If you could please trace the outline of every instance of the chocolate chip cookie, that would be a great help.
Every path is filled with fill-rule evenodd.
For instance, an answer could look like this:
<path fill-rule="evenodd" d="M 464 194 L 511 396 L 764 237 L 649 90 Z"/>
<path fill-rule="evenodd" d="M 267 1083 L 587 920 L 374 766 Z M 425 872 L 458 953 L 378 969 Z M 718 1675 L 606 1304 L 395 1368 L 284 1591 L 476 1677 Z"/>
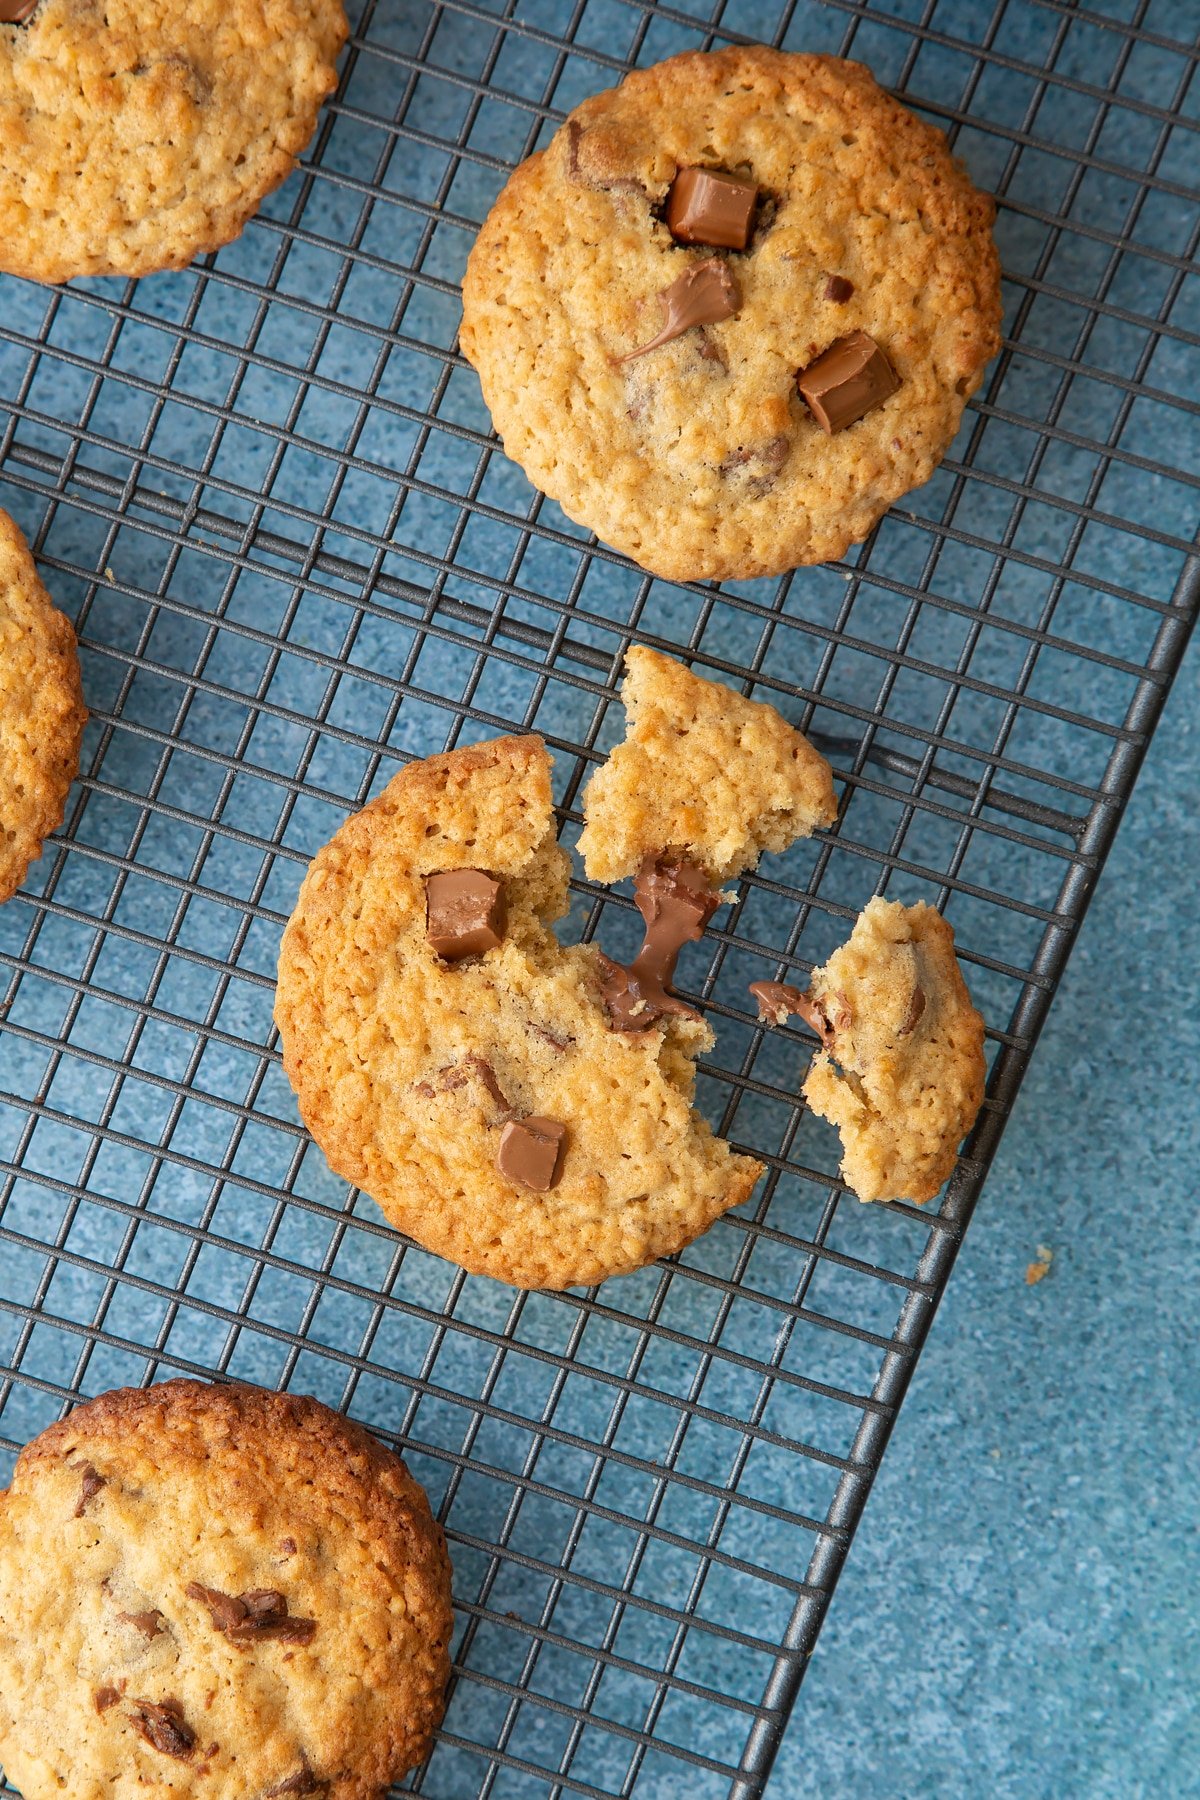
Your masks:
<path fill-rule="evenodd" d="M 341 0 L 190 0 L 187 6 L 142 0 L 43 0 L 36 8 L 19 7 L 27 23 L 0 25 L 0 270 L 48 283 L 97 274 L 139 275 L 179 266 L 236 238 L 263 198 L 289 175 L 313 131 L 320 105 L 336 84 L 335 60 L 348 32 Z"/>
<path fill-rule="evenodd" d="M 875 897 L 861 913 L 849 938 L 813 976 L 807 993 L 778 983 L 756 983 L 752 989 L 764 1021 L 778 1023 L 791 1012 L 806 1018 L 822 1042 L 802 1090 L 811 1110 L 840 1128 L 843 1148 L 842 1177 L 862 1201 L 905 1199 L 921 1204 L 933 1198 L 954 1167 L 957 1147 L 976 1120 L 985 1092 L 984 1024 L 969 995 L 956 958 L 953 930 L 935 909 L 923 903 L 907 906 Z"/>
<path fill-rule="evenodd" d="M 675 660 L 643 647 L 632 647 L 627 654 L 621 696 L 628 718 L 627 735 L 591 778 L 583 796 L 584 829 L 578 844 L 590 879 L 610 884 L 632 874 L 649 858 L 671 851 L 688 855 L 718 882 L 755 867 L 763 851 L 779 851 L 837 818 L 830 764 L 771 705 L 746 699 L 723 684 L 700 677 Z"/>
<path fill-rule="evenodd" d="M 656 574 L 673 579 L 754 577 L 842 555 L 902 493 L 927 480 L 956 433 L 965 403 L 999 345 L 999 267 L 991 232 L 994 208 L 950 155 L 944 136 L 886 95 L 863 65 L 834 58 L 739 46 L 710 54 L 689 52 L 635 73 L 577 108 L 546 149 L 519 166 L 486 219 L 467 266 L 461 339 L 507 453 L 573 518 Z"/>
<path fill-rule="evenodd" d="M 67 795 L 78 768 L 81 737 L 86 718 L 74 632 L 68 619 L 56 609 L 42 584 L 20 531 L 8 514 L 0 510 L 0 904 L 20 886 L 31 863 L 40 856 L 44 838 L 61 825 Z"/>
<path fill-rule="evenodd" d="M 247 1387 L 172 1381 L 150 1389 L 114 1391 L 77 1409 L 24 1449 L 0 1506 L 0 1763 L 27 1800 L 133 1800 L 149 1794 L 247 1800 L 319 1795 L 324 1800 L 379 1800 L 387 1784 L 423 1758 L 442 1710 L 452 1618 L 446 1546 L 423 1493 L 400 1461 L 363 1430 L 314 1400 Z"/>
<path fill-rule="evenodd" d="M 334 1168 L 366 1190 L 401 1231 L 462 1266 L 521 1286 L 559 1288 L 598 1281 L 678 1250 L 748 1196 L 762 1168 L 718 1139 L 691 1105 L 695 1056 L 714 1040 L 695 1010 L 668 990 L 678 947 L 701 930 L 716 903 L 703 873 L 666 862 L 647 871 L 645 905 L 654 922 L 658 988 L 609 1008 L 605 989 L 611 967 L 593 946 L 562 946 L 551 926 L 567 909 L 567 858 L 555 841 L 548 755 L 540 738 L 497 739 L 411 764 L 371 804 L 345 824 L 313 861 L 282 942 L 276 1012 L 287 1070 L 305 1122 Z"/>

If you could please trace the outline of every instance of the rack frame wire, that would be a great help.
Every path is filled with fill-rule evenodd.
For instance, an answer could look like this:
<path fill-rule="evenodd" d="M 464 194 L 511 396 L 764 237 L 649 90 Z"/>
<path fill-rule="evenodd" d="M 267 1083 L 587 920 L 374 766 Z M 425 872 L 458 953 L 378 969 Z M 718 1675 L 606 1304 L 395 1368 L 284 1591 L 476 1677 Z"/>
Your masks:
<path fill-rule="evenodd" d="M 0 281 L 0 496 L 28 533 L 50 589 L 78 621 L 92 721 L 65 826 L 0 922 L 0 1440 L 4 1459 L 81 1396 L 178 1372 L 309 1388 L 402 1447 L 447 1524 L 459 1610 L 451 1707 L 433 1756 L 402 1788 L 437 1800 L 545 1796 L 761 1795 L 837 1579 L 976 1200 L 1200 606 L 1196 530 L 1197 52 L 1152 0 L 1079 7 L 1062 0 L 720 0 L 658 6 L 635 0 L 368 0 L 356 6 L 340 84 L 300 170 L 236 244 L 177 276 L 49 290 Z M 769 1165 L 756 1199 L 675 1260 L 584 1294 L 520 1295 L 465 1276 L 410 1246 L 326 1169 L 296 1120 L 271 1024 L 273 952 L 308 856 L 408 758 L 505 729 L 541 729 L 551 747 L 567 840 L 585 775 L 620 733 L 620 660 L 636 639 L 779 705 L 830 753 L 846 795 L 837 828 L 758 871 L 682 972 L 719 1032 L 698 1091 L 713 1123 Z M 1008 305 L 1004 348 L 943 469 L 840 564 L 752 585 L 659 584 L 577 529 L 505 462 L 456 343 L 458 280 L 473 231 L 516 161 L 546 140 L 572 104 L 641 61 L 745 37 L 857 56 L 948 133 L 980 182 L 997 192 Z M 750 978 L 806 974 L 876 889 L 946 907 L 989 1027 L 989 1098 L 940 1205 L 862 1209 L 837 1184 L 835 1143 L 796 1101 L 811 1042 L 799 1028 L 765 1036 L 747 1005 Z M 577 880 L 570 931 L 616 944 L 633 929 L 629 899 Z"/>

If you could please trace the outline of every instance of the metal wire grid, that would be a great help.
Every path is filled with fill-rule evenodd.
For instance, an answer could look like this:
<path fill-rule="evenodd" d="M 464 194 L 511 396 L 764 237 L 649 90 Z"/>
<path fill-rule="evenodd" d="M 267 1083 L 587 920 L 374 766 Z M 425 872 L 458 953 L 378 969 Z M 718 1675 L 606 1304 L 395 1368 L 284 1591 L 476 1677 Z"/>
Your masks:
<path fill-rule="evenodd" d="M 367 0 L 306 167 L 235 246 L 178 277 L 48 292 L 6 281 L 0 337 L 0 478 L 55 593 L 78 617 L 93 719 L 67 824 L 22 897 L 0 912 L 0 1428 L 6 1457 L 79 1395 L 176 1371 L 244 1377 L 316 1392 L 402 1445 L 444 1517 L 456 1565 L 456 1685 L 438 1749 L 404 1789 L 448 1800 L 474 1795 L 758 1795 L 964 1227 L 1182 650 L 1200 585 L 1188 555 L 1195 523 L 1195 60 L 1176 7 L 966 3 L 650 6 L 638 0 Z M 755 1203 L 675 1261 L 586 1294 L 520 1296 L 464 1277 L 397 1239 L 370 1202 L 333 1179 L 297 1124 L 270 1023 L 275 945 L 308 855 L 409 756 L 516 726 L 547 735 L 569 838 L 581 779 L 619 733 L 619 660 L 635 637 L 775 701 L 830 750 L 847 793 L 837 831 L 764 867 L 683 971 L 721 1037 L 699 1091 L 718 1127 L 770 1166 Z M 978 179 L 998 192 L 1009 301 L 1006 347 L 944 470 L 843 565 L 726 589 L 655 584 L 572 526 L 503 460 L 455 343 L 458 276 L 475 226 L 512 166 L 581 98 L 638 61 L 739 36 L 854 54 L 950 132 Z M 809 1047 L 801 1031 L 762 1036 L 746 1005 L 749 979 L 808 971 L 875 888 L 946 905 L 990 1028 L 992 1075 L 985 1115 L 939 1211 L 859 1207 L 837 1187 L 833 1136 L 794 1105 Z M 631 908 L 581 881 L 571 929 L 621 945 Z"/>

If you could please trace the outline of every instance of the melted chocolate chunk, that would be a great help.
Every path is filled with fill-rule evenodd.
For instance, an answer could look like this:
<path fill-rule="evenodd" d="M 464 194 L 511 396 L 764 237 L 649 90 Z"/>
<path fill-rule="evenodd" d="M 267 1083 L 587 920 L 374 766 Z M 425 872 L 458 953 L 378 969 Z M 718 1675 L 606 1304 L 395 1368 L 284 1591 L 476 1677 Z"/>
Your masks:
<path fill-rule="evenodd" d="M 131 1625 L 144 1634 L 147 1639 L 152 1639 L 166 1630 L 166 1623 L 163 1615 L 156 1608 L 136 1613 L 121 1612 L 117 1615 L 121 1622 Z"/>
<path fill-rule="evenodd" d="M 81 1489 L 73 1515 L 76 1519 L 82 1517 L 89 1503 L 107 1484 L 106 1478 L 99 1475 L 90 1462 L 83 1465 L 80 1471 L 81 1479 Z"/>
<path fill-rule="evenodd" d="M 822 1006 L 807 992 L 788 984 L 769 981 L 750 983 L 750 992 L 757 1004 L 760 1024 L 777 1025 L 788 1015 L 800 1016 L 812 1028 L 824 1048 L 829 1048 L 835 1039 L 835 1026 L 842 1029 L 849 1019 L 839 1014 L 837 1022 L 831 1022 Z"/>
<path fill-rule="evenodd" d="M 665 307 L 665 319 L 661 330 L 652 340 L 616 360 L 626 363 L 672 341 L 694 327 L 712 324 L 734 316 L 741 307 L 741 294 L 739 286 L 724 260 L 714 257 L 689 268 L 658 295 Z"/>
<path fill-rule="evenodd" d="M 110 1686 L 103 1686 L 96 1690 L 93 1696 L 95 1708 L 98 1714 L 104 1713 L 120 1701 L 120 1693 L 117 1688 Z"/>
<path fill-rule="evenodd" d="M 185 1723 L 182 1705 L 176 1700 L 170 1698 L 158 1703 L 142 1699 L 134 1699 L 128 1717 L 134 1728 L 145 1741 L 164 1755 L 183 1761 L 189 1760 L 193 1754 L 197 1734 Z"/>
<path fill-rule="evenodd" d="M 279 1783 L 266 1790 L 262 1800 L 283 1800 L 283 1796 L 309 1796 L 326 1792 L 329 1786 L 328 1780 L 317 1776 L 313 1770 L 305 1763 L 303 1767 Z"/>
<path fill-rule="evenodd" d="M 881 347 L 866 332 L 856 331 L 836 340 L 796 377 L 799 390 L 817 422 L 829 436 L 856 422 L 898 390 L 900 381 Z"/>
<path fill-rule="evenodd" d="M 264 1639 L 270 1639 L 303 1645 L 311 1642 L 316 1630 L 316 1620 L 289 1616 L 287 1598 L 277 1590 L 247 1590 L 236 1597 L 191 1581 L 186 1590 L 188 1596 L 202 1603 L 209 1611 L 213 1626 L 236 1644 L 245 1645 Z"/>
<path fill-rule="evenodd" d="M 679 170 L 668 193 L 665 215 L 667 227 L 677 241 L 738 250 L 745 250 L 751 234 L 758 191 L 757 183 L 720 171 L 693 167 Z"/>
<path fill-rule="evenodd" d="M 786 460 L 790 449 L 790 439 L 785 435 L 780 435 L 760 445 L 747 447 L 742 446 L 727 455 L 718 466 L 718 472 L 727 477 L 752 464 L 759 464 L 762 472 L 749 475 L 751 487 L 766 489 Z"/>
<path fill-rule="evenodd" d="M 828 278 L 822 296 L 825 300 L 837 304 L 844 304 L 853 296 L 854 290 L 853 284 L 845 278 L 834 275 Z"/>
<path fill-rule="evenodd" d="M 620 965 L 601 954 L 601 995 L 612 1025 L 623 1032 L 638 1032 L 649 1029 L 669 1015 L 698 1019 L 701 1015 L 689 1004 L 665 990 L 661 983 L 640 977 L 632 966 Z"/>
<path fill-rule="evenodd" d="M 39 0 L 0 0 L 0 25 L 8 25 L 21 24 L 28 20 L 36 10 Z"/>
<path fill-rule="evenodd" d="M 502 1133 L 497 1155 L 497 1168 L 509 1179 L 536 1192 L 546 1192 L 556 1186 L 560 1177 L 567 1128 L 561 1123 L 546 1117 L 534 1115 L 509 1122 Z"/>
<path fill-rule="evenodd" d="M 507 1117 L 515 1110 L 500 1086 L 491 1065 L 483 1057 L 470 1052 L 462 1061 L 442 1069 L 432 1081 L 423 1081 L 415 1085 L 415 1091 L 427 1098 L 433 1098 L 437 1092 L 453 1092 L 465 1086 L 473 1079 L 478 1080 L 503 1114 Z"/>
<path fill-rule="evenodd" d="M 915 1028 L 926 1008 L 926 995 L 920 985 L 915 984 L 904 1021 L 900 1025 L 898 1035 L 907 1037 Z"/>
<path fill-rule="evenodd" d="M 721 900 L 702 869 L 684 859 L 647 859 L 639 871 L 635 886 L 635 901 L 646 925 L 643 945 L 628 968 L 602 957 L 602 995 L 613 1026 L 624 1031 L 646 1030 L 667 1014 L 697 1018 L 697 1011 L 668 991 L 683 944 L 699 939 Z"/>
<path fill-rule="evenodd" d="M 479 870 L 463 869 L 432 874 L 425 878 L 427 913 L 427 937 L 434 951 L 445 961 L 454 963 L 469 957 L 479 956 L 499 946 L 503 940 L 507 924 L 506 903 L 503 883 Z"/>

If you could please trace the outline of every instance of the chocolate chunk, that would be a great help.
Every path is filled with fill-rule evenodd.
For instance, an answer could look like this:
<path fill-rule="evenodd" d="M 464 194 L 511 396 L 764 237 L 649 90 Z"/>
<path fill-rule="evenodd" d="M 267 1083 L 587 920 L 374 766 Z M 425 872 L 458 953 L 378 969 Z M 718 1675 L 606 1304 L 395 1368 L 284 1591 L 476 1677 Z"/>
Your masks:
<path fill-rule="evenodd" d="M 425 1081 L 415 1084 L 415 1091 L 430 1099 L 440 1092 L 453 1092 L 465 1086 L 473 1079 L 478 1080 L 505 1117 L 515 1110 L 500 1086 L 491 1065 L 483 1057 L 470 1052 L 462 1061 L 442 1069 L 432 1081 Z"/>
<path fill-rule="evenodd" d="M 651 1028 L 667 1015 L 698 1019 L 700 1014 L 680 998 L 665 991 L 659 983 L 639 979 L 632 967 L 621 965 L 601 954 L 601 995 L 612 1025 L 623 1032 L 638 1032 Z"/>
<path fill-rule="evenodd" d="M 213 91 L 212 79 L 189 58 L 177 53 L 170 53 L 159 58 L 156 62 L 141 66 L 134 73 L 147 73 L 157 67 L 170 67 L 181 76 L 194 105 L 201 107 L 211 102 Z"/>
<path fill-rule="evenodd" d="M 110 1686 L 103 1686 L 96 1690 L 93 1696 L 95 1708 L 98 1714 L 103 1713 L 119 1702 L 120 1693 L 117 1688 Z"/>
<path fill-rule="evenodd" d="M 176 1700 L 170 1698 L 158 1703 L 136 1698 L 128 1715 L 130 1722 L 141 1737 L 154 1748 L 163 1754 L 182 1761 L 190 1760 L 197 1740 L 195 1733 L 185 1722 L 182 1705 Z"/>
<path fill-rule="evenodd" d="M 156 1608 L 136 1613 L 123 1612 L 118 1614 L 120 1621 L 135 1627 L 149 1639 L 153 1639 L 167 1628 L 163 1615 Z"/>
<path fill-rule="evenodd" d="M 209 1610 L 213 1626 L 219 1631 L 227 1632 L 245 1620 L 249 1611 L 240 1599 L 217 1590 L 208 1588 L 196 1582 L 189 1582 L 186 1589 L 188 1597 L 198 1600 Z"/>
<path fill-rule="evenodd" d="M 509 1122 L 502 1133 L 497 1155 L 497 1166 L 500 1172 L 517 1183 L 538 1192 L 550 1191 L 560 1180 L 566 1128 L 562 1123 L 546 1117 L 535 1115 Z"/>
<path fill-rule="evenodd" d="M 645 859 L 635 881 L 635 902 L 646 926 L 646 940 L 635 963 L 640 969 L 652 966 L 665 982 L 670 980 L 680 948 L 687 942 L 699 939 L 712 915 L 723 902 L 702 868 L 684 859 Z"/>
<path fill-rule="evenodd" d="M 827 301 L 837 304 L 843 304 L 851 298 L 854 292 L 854 286 L 850 281 L 842 277 L 834 275 L 829 277 L 824 288 L 822 297 Z"/>
<path fill-rule="evenodd" d="M 915 984 L 904 1021 L 900 1025 L 898 1035 L 903 1036 L 909 1035 L 915 1028 L 926 1008 L 926 996 L 920 985 Z"/>
<path fill-rule="evenodd" d="M 528 1028 L 531 1033 L 551 1046 L 556 1052 L 563 1053 L 576 1041 L 571 1036 L 561 1036 L 541 1026 L 531 1024 Z"/>
<path fill-rule="evenodd" d="M 860 420 L 865 414 L 897 391 L 901 383 L 881 347 L 866 332 L 856 331 L 836 340 L 797 376 L 799 391 L 821 428 L 830 435 Z"/>
<path fill-rule="evenodd" d="M 296 1555 L 298 1547 L 296 1541 L 293 1537 L 289 1536 L 281 1540 L 279 1547 L 280 1554 L 286 1556 Z"/>
<path fill-rule="evenodd" d="M 278 1590 L 248 1590 L 236 1597 L 191 1581 L 186 1590 L 188 1596 L 202 1603 L 209 1611 L 214 1628 L 226 1635 L 232 1643 L 244 1645 L 263 1639 L 271 1639 L 299 1644 L 309 1644 L 316 1631 L 316 1620 L 289 1616 L 287 1599 Z"/>
<path fill-rule="evenodd" d="M 757 1004 L 760 1022 L 770 1025 L 781 1024 L 784 1016 L 793 1015 L 803 1018 L 814 1031 L 825 1048 L 829 1048 L 835 1039 L 835 1026 L 842 1029 L 849 1021 L 848 1015 L 832 1023 L 821 1005 L 808 993 L 788 984 L 769 981 L 750 983 L 750 991 Z"/>
<path fill-rule="evenodd" d="M 643 945 L 628 968 L 603 957 L 601 963 L 601 993 L 613 1026 L 624 1031 L 640 1031 L 650 1027 L 666 1014 L 698 1018 L 696 1010 L 668 992 L 680 950 L 686 942 L 698 940 L 721 900 L 702 869 L 682 859 L 650 858 L 643 863 L 635 882 L 635 901 L 646 925 Z"/>
<path fill-rule="evenodd" d="M 759 1022 L 772 1025 L 782 1023 L 784 1018 L 792 1014 L 800 1014 L 802 1006 L 807 998 L 803 991 L 794 986 L 779 982 L 763 980 L 750 983 L 749 990 L 757 1005 Z"/>
<path fill-rule="evenodd" d="M 758 191 L 757 183 L 724 172 L 693 167 L 679 170 L 672 184 L 667 200 L 665 217 L 668 228 L 676 241 L 744 251 L 750 237 Z"/>
<path fill-rule="evenodd" d="M 89 1503 L 101 1489 L 107 1485 L 106 1479 L 99 1474 L 90 1462 L 83 1465 L 80 1471 L 81 1477 L 81 1489 L 73 1515 L 76 1519 L 82 1517 Z"/>
<path fill-rule="evenodd" d="M 0 25 L 21 24 L 30 18 L 39 4 L 39 0 L 0 0 Z"/>
<path fill-rule="evenodd" d="M 317 1776 L 306 1763 L 301 1769 L 265 1791 L 263 1800 L 281 1800 L 285 1796 L 309 1796 L 326 1792 L 330 1784 L 328 1780 Z"/>
<path fill-rule="evenodd" d="M 741 293 L 738 283 L 724 261 L 715 257 L 689 267 L 659 295 L 666 309 L 664 324 L 658 334 L 649 342 L 619 358 L 618 362 L 628 362 L 668 343 L 694 327 L 716 323 L 735 315 L 741 306 Z"/>
<path fill-rule="evenodd" d="M 479 956 L 499 946 L 504 937 L 507 923 L 505 891 L 502 882 L 479 870 L 464 869 L 432 874 L 426 877 L 427 937 L 435 952 L 447 962 L 457 962 L 465 958 Z"/>
<path fill-rule="evenodd" d="M 765 492 L 786 460 L 790 450 L 790 439 L 785 435 L 780 435 L 760 445 L 742 446 L 731 452 L 718 464 L 718 472 L 727 477 L 752 464 L 757 464 L 758 468 L 748 476 L 750 488 Z"/>
<path fill-rule="evenodd" d="M 502 1114 L 507 1116 L 515 1110 L 501 1087 L 493 1069 L 489 1062 L 479 1055 L 471 1053 L 464 1060 L 464 1066 L 474 1078 L 479 1081 Z"/>

